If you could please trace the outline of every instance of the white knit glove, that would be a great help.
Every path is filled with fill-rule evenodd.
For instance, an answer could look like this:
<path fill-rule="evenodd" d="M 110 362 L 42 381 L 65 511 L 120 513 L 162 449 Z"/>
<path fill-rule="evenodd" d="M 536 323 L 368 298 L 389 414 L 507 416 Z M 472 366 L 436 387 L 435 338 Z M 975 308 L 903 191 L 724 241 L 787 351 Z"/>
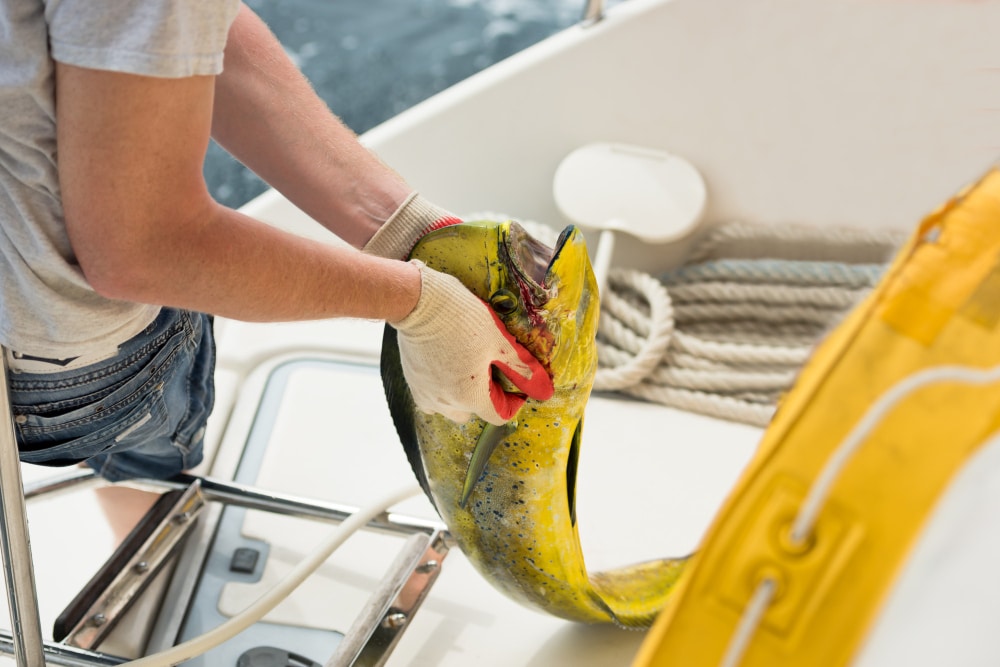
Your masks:
<path fill-rule="evenodd" d="M 438 228 L 461 223 L 460 219 L 449 212 L 436 206 L 413 191 L 365 245 L 361 250 L 365 253 L 391 259 L 405 259 L 419 239 L 427 233 Z"/>
<path fill-rule="evenodd" d="M 454 276 L 436 271 L 415 260 L 421 270 L 422 290 L 417 305 L 408 316 L 392 325 L 397 330 L 400 359 L 404 375 L 418 409 L 427 413 L 438 413 L 456 422 L 466 422 L 473 414 L 492 424 L 501 425 L 514 417 L 527 398 L 546 400 L 554 393 L 552 380 L 539 361 L 510 334 L 490 307 L 471 292 Z M 524 394 L 506 393 L 493 376 L 494 367 Z"/>

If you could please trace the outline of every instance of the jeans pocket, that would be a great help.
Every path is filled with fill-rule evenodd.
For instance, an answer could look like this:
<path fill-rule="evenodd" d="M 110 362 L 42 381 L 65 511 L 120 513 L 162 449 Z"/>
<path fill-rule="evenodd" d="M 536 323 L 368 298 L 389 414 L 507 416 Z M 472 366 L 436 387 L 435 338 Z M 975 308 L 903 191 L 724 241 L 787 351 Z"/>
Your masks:
<path fill-rule="evenodd" d="M 21 425 L 23 443 L 20 455 L 21 461 L 39 465 L 60 466 L 73 464 L 117 448 L 129 448 L 134 443 L 161 436 L 170 427 L 161 388 L 155 387 L 139 400 L 132 403 L 123 411 L 112 411 L 96 420 L 81 420 L 76 412 L 67 416 L 72 418 L 59 425 L 52 419 L 45 420 L 44 431 L 38 432 L 38 424 L 30 430 Z"/>
<path fill-rule="evenodd" d="M 116 447 L 121 448 L 157 435 L 170 425 L 164 397 L 164 386 L 169 383 L 176 370 L 172 362 L 183 348 L 185 335 L 183 329 L 177 329 L 160 348 L 137 356 L 126 366 L 119 358 L 83 369 L 75 376 L 32 375 L 12 382 L 11 401 L 22 461 L 36 464 L 65 465 L 81 461 Z"/>

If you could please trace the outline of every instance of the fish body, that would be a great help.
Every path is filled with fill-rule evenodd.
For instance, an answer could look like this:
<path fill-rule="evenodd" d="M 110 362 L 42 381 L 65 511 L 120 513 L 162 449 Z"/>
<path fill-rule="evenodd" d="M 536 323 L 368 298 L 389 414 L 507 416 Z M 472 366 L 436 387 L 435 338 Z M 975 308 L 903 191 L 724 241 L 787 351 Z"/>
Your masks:
<path fill-rule="evenodd" d="M 512 421 L 498 428 L 474 417 L 463 424 L 419 411 L 413 403 L 401 369 L 395 331 L 387 326 L 382 348 L 382 378 L 390 410 L 406 454 L 421 485 L 467 558 L 492 585 L 519 602 L 570 620 L 584 622 L 614 622 L 627 627 L 647 627 L 666 602 L 670 590 L 682 570 L 683 560 L 664 559 L 593 574 L 587 573 L 578 535 L 575 508 L 575 482 L 584 416 L 597 365 L 595 337 L 600 309 L 597 286 L 582 234 L 572 226 L 562 232 L 554 250 L 537 241 L 515 222 L 469 222 L 428 233 L 410 254 L 434 269 L 454 275 L 495 311 L 510 333 L 540 361 L 553 379 L 554 395 L 546 401 L 528 400 Z"/>

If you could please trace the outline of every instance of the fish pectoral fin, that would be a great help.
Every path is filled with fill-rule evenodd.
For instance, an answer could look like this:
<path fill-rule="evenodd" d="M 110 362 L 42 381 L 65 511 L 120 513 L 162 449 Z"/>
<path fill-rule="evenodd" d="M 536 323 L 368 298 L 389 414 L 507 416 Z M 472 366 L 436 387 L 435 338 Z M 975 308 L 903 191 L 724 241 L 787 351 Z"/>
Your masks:
<path fill-rule="evenodd" d="M 491 455 L 498 445 L 509 435 L 514 432 L 517 426 L 515 420 L 499 426 L 487 424 L 478 438 L 472 454 L 464 483 L 461 497 L 458 505 L 464 508 L 471 493 L 476 483 L 483 472 Z"/>
<path fill-rule="evenodd" d="M 505 375 L 502 369 L 496 365 L 491 365 L 491 376 L 493 381 L 500 386 L 504 393 L 527 398 L 526 394 L 509 378 Z"/>

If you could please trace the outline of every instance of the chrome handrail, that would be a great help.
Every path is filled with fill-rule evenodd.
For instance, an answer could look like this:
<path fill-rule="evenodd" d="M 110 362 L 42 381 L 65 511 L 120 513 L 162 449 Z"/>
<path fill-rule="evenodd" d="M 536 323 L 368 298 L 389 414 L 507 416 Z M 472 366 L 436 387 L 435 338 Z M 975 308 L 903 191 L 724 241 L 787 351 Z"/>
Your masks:
<path fill-rule="evenodd" d="M 26 515 L 20 464 L 13 419 L 9 405 L 5 351 L 0 346 L 0 551 L 11 619 L 13 651 L 17 667 L 44 667 L 45 662 L 42 650 L 42 637 L 32 557 Z"/>
<path fill-rule="evenodd" d="M 583 16 L 581 21 L 582 25 L 590 25 L 598 22 L 604 18 L 605 14 L 605 0 L 587 0 L 584 10 Z"/>

